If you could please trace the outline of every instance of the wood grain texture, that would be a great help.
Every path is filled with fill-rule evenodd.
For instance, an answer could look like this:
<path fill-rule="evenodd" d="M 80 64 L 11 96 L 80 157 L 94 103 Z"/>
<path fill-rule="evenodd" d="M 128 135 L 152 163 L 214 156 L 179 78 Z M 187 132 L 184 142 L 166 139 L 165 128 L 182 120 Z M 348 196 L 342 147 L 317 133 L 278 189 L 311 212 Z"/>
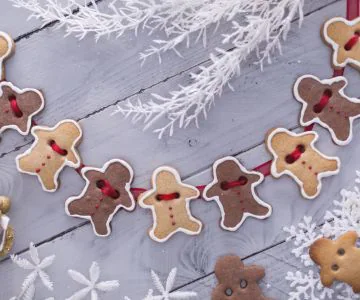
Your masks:
<path fill-rule="evenodd" d="M 173 137 L 159 141 L 155 135 L 143 133 L 140 126 L 134 126 L 119 116 L 108 118 L 116 103 L 127 98 L 147 100 L 152 92 L 163 94 L 189 81 L 187 69 L 196 70 L 195 65 L 207 59 L 209 49 L 204 49 L 199 45 L 184 53 L 186 59 L 182 60 L 171 54 L 165 57 L 163 65 L 154 68 L 154 60 L 140 69 L 137 54 L 149 45 L 149 38 L 142 36 L 137 40 L 130 34 L 124 38 L 124 43 L 114 40 L 95 44 L 91 37 L 79 42 L 71 37 L 63 40 L 62 33 L 46 29 L 19 43 L 16 59 L 12 59 L 8 67 L 8 78 L 20 86 L 42 87 L 47 97 L 47 108 L 38 121 L 50 126 L 64 118 L 82 119 L 80 123 L 84 130 L 84 140 L 80 147 L 80 152 L 86 164 L 99 167 L 110 158 L 126 159 L 135 170 L 135 186 L 149 186 L 151 172 L 159 165 L 168 164 L 177 168 L 188 183 L 200 185 L 211 181 L 211 163 L 224 155 L 237 155 L 249 169 L 269 159 L 262 143 L 266 130 L 274 126 L 297 127 L 300 106 L 292 97 L 292 85 L 298 76 L 308 72 L 323 78 L 332 74 L 329 63 L 329 50 L 319 38 L 319 28 L 324 20 L 345 11 L 345 2 L 309 1 L 307 8 L 308 15 L 301 31 L 294 28 L 284 46 L 284 56 L 276 56 L 273 64 L 262 73 L 252 64 L 243 68 L 242 76 L 231 82 L 237 92 L 226 91 L 199 130 L 192 128 L 179 132 Z M 342 161 L 342 169 L 339 176 L 324 180 L 325 190 L 317 200 L 309 201 L 301 198 L 296 184 L 289 178 L 273 179 L 269 177 L 259 189 L 259 195 L 273 206 L 274 214 L 266 222 L 249 218 L 236 233 L 223 232 L 219 227 L 220 212 L 216 204 L 199 200 L 191 205 L 194 215 L 206 223 L 204 230 L 198 238 L 178 234 L 165 244 L 156 244 L 147 235 L 147 229 L 152 225 L 150 212 L 139 208 L 132 214 L 121 211 L 114 218 L 112 235 L 105 239 L 95 238 L 90 225 L 82 220 L 68 217 L 64 211 L 64 199 L 81 192 L 84 182 L 72 169 L 66 169 L 60 176 L 62 183 L 59 192 L 52 194 L 43 192 L 35 178 L 19 174 L 15 169 L 14 157 L 28 148 L 16 149 L 30 141 L 9 132 L 4 135 L 0 147 L 1 193 L 11 195 L 14 204 L 10 214 L 16 233 L 14 253 L 26 249 L 30 241 L 43 244 L 39 247 L 42 256 L 55 253 L 59 256 L 49 272 L 56 285 L 54 294 L 57 299 L 64 299 L 79 288 L 66 274 L 68 267 L 86 273 L 93 260 L 98 261 L 103 269 L 103 279 L 120 279 L 121 287 L 117 292 L 104 295 L 100 299 L 118 299 L 126 295 L 139 300 L 151 286 L 150 269 L 154 269 L 164 278 L 173 266 L 178 266 L 178 287 L 212 272 L 217 256 L 232 252 L 244 257 L 275 244 L 284 238 L 282 226 L 296 223 L 305 215 L 311 215 L 318 221 L 343 186 L 353 182 L 360 144 L 359 124 L 355 121 L 353 142 L 346 148 L 333 146 L 329 134 L 320 128 L 320 147 L 327 155 L 339 155 Z M 274 260 L 264 252 L 251 258 L 271 270 L 266 279 L 271 285 L 264 291 L 276 299 L 285 299 L 288 286 L 283 277 L 287 264 L 288 246 L 281 245 Z M 8 259 L 1 263 L 0 273 L 4 278 L 0 284 L 0 299 L 8 299 L 18 291 L 25 273 L 14 266 Z M 208 299 L 214 279 L 209 277 L 184 288 L 199 291 L 199 299 Z M 350 83 L 347 93 L 356 97 L 357 72 L 347 71 Z M 41 288 L 36 299 L 53 295 Z M 284 261 L 273 267 L 277 256 Z M 210 49 L 220 40 L 212 39 Z M 273 74 L 282 74 L 279 79 Z"/>

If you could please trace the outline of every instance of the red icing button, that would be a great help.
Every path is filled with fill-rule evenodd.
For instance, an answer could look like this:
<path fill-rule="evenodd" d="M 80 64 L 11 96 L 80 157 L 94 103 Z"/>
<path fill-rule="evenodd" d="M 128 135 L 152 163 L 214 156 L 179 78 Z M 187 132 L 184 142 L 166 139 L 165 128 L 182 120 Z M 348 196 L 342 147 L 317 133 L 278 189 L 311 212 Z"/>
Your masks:
<path fill-rule="evenodd" d="M 309 170 L 313 169 L 311 168 L 313 167 L 309 166 Z"/>
<path fill-rule="evenodd" d="M 177 224 L 174 222 L 172 222 L 172 225 L 175 226 Z"/>
<path fill-rule="evenodd" d="M 41 169 L 40 170 L 39 168 L 35 170 L 36 173 L 40 173 Z"/>
<path fill-rule="evenodd" d="M 50 159 L 52 157 L 49 155 L 48 154 L 47 159 Z"/>
<path fill-rule="evenodd" d="M 172 208 L 173 207 L 169 206 L 169 210 L 172 210 Z"/>

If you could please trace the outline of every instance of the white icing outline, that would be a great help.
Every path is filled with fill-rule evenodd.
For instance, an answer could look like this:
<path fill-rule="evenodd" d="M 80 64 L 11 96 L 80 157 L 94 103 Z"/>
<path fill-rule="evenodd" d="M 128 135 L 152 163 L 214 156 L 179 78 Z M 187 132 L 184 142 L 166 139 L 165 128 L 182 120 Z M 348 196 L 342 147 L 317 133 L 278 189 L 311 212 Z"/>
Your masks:
<path fill-rule="evenodd" d="M 342 64 L 338 63 L 337 58 L 339 50 L 339 45 L 329 37 L 327 33 L 329 25 L 334 22 L 342 22 L 346 24 L 348 26 L 353 26 L 357 23 L 360 22 L 360 17 L 357 18 L 351 21 L 341 17 L 335 17 L 325 22 L 323 30 L 323 35 L 326 42 L 331 45 L 333 49 L 333 53 L 332 62 L 335 67 L 342 68 L 346 66 L 348 64 L 353 64 L 357 66 L 358 67 L 360 67 L 360 61 L 358 61 L 352 58 L 348 57 L 345 60 Z"/>
<path fill-rule="evenodd" d="M 9 227 L 10 218 L 4 214 L 0 216 L 0 225 L 3 230 L 3 235 L 2 240 L 0 246 L 0 251 L 3 251 L 6 241 L 7 231 Z"/>
<path fill-rule="evenodd" d="M 153 172 L 152 179 L 152 189 L 149 190 L 140 195 L 138 199 L 138 204 L 143 208 L 147 208 L 152 210 L 153 222 L 153 226 L 149 232 L 149 236 L 155 241 L 160 243 L 165 242 L 178 232 L 182 232 L 189 235 L 197 235 L 201 232 L 203 225 L 201 221 L 193 217 L 190 210 L 190 200 L 197 199 L 200 195 L 200 191 L 193 186 L 183 183 L 179 174 L 174 168 L 167 166 L 160 166 Z M 169 172 L 173 174 L 178 184 L 184 187 L 190 188 L 198 193 L 190 198 L 185 198 L 186 205 L 186 209 L 189 217 L 191 221 L 196 222 L 200 226 L 198 231 L 191 231 L 184 228 L 180 227 L 170 233 L 169 235 L 162 239 L 157 238 L 154 233 L 157 225 L 157 218 L 154 205 L 146 205 L 143 201 L 152 194 L 157 192 L 156 177 L 157 179 L 158 174 L 163 171 Z"/>
<path fill-rule="evenodd" d="M 301 190 L 302 197 L 309 199 L 313 199 L 317 197 L 321 191 L 322 185 L 321 178 L 330 176 L 338 174 L 341 166 L 341 163 L 338 157 L 332 157 L 325 155 L 316 149 L 314 145 L 316 141 L 317 141 L 319 137 L 316 131 L 309 131 L 297 134 L 290 131 L 284 128 L 277 128 L 271 132 L 268 137 L 266 143 L 269 150 L 274 157 L 273 161 L 271 165 L 271 173 L 276 179 L 285 174 L 288 175 L 294 179 L 296 183 L 300 186 Z M 311 148 L 317 153 L 326 159 L 335 160 L 337 161 L 337 169 L 334 171 L 329 171 L 318 173 L 317 178 L 318 180 L 317 193 L 312 196 L 307 195 L 304 190 L 303 186 L 303 182 L 293 173 L 287 169 L 280 173 L 278 173 L 276 167 L 276 163 L 279 158 L 274 149 L 272 148 L 271 141 L 276 133 L 285 133 L 293 137 L 299 137 L 311 134 L 315 134 L 315 137 L 310 144 Z"/>
<path fill-rule="evenodd" d="M 220 209 L 221 213 L 221 221 L 220 226 L 225 230 L 232 231 L 236 231 L 245 221 L 249 217 L 253 217 L 257 219 L 265 219 L 269 217 L 272 213 L 272 206 L 265 202 L 261 200 L 258 196 L 255 191 L 255 187 L 261 184 L 264 180 L 264 176 L 262 173 L 254 171 L 249 171 L 235 158 L 231 156 L 227 156 L 222 158 L 215 161 L 213 165 L 213 181 L 206 186 L 203 193 L 203 198 L 207 201 L 211 201 L 215 200 Z M 220 200 L 219 196 L 209 197 L 207 195 L 208 190 L 214 185 L 219 182 L 217 176 L 216 170 L 219 165 L 224 162 L 229 160 L 235 162 L 242 172 L 249 175 L 259 175 L 261 179 L 251 184 L 251 191 L 252 195 L 257 203 L 269 209 L 268 213 L 264 215 L 259 216 L 248 212 L 245 212 L 240 222 L 234 227 L 228 227 L 224 225 L 225 217 L 225 212 L 222 204 Z"/>
<path fill-rule="evenodd" d="M 59 184 L 58 179 L 59 173 L 63 170 L 66 165 L 73 168 L 78 168 L 81 164 L 81 160 L 79 154 L 75 148 L 78 144 L 82 137 L 82 130 L 80 126 L 76 121 L 70 119 L 66 119 L 59 122 L 53 127 L 35 126 L 31 128 L 31 133 L 34 137 L 34 141 L 31 147 L 26 151 L 22 154 L 18 155 L 15 160 L 16 160 L 16 166 L 18 171 L 22 173 L 31 175 L 35 176 L 36 175 L 38 179 L 41 184 L 44 191 L 49 192 L 55 192 L 58 188 Z M 64 123 L 71 123 L 77 127 L 80 133 L 79 137 L 74 140 L 71 150 L 73 152 L 76 159 L 79 162 L 75 164 L 65 159 L 63 164 L 58 169 L 54 176 L 55 188 L 51 190 L 47 189 L 44 185 L 40 178 L 39 174 L 22 170 L 19 165 L 19 160 L 23 157 L 29 154 L 37 144 L 39 140 L 38 136 L 35 135 L 35 130 L 41 130 L 50 132 L 55 130 Z"/>
<path fill-rule="evenodd" d="M 4 38 L 7 42 L 9 47 L 8 46 L 8 51 L 2 56 L 0 56 L 0 80 L 4 79 L 5 78 L 5 74 L 3 74 L 3 65 L 6 59 L 10 56 L 12 52 L 14 47 L 14 43 L 11 37 L 7 33 L 0 31 L 0 37 Z"/>
<path fill-rule="evenodd" d="M 27 92 L 34 92 L 39 95 L 40 98 L 42 103 L 41 104 L 40 108 L 34 112 L 30 115 L 29 115 L 27 123 L 27 127 L 26 131 L 21 131 L 19 127 L 18 126 L 13 124 L 9 125 L 6 125 L 0 128 L 0 134 L 6 130 L 7 129 L 13 129 L 20 133 L 22 135 L 28 135 L 31 128 L 32 120 L 33 116 L 34 116 L 44 109 L 45 101 L 42 93 L 38 90 L 30 88 L 21 89 L 15 86 L 10 82 L 2 81 L 4 82 L 0 82 L 0 96 L 1 98 L 3 94 L 2 89 L 3 86 L 7 86 L 9 87 L 17 93 L 19 94 L 23 94 Z"/>
<path fill-rule="evenodd" d="M 85 167 L 81 170 L 81 174 L 84 179 L 86 184 L 83 190 L 80 195 L 70 197 L 66 200 L 65 205 L 65 211 L 68 216 L 81 218 L 89 220 L 91 222 L 95 235 L 101 237 L 108 237 L 111 233 L 111 228 L 110 224 L 114 216 L 118 211 L 118 210 L 122 208 L 128 211 L 133 211 L 135 208 L 135 200 L 130 190 L 131 186 L 131 181 L 132 183 L 134 177 L 134 173 L 132 167 L 126 162 L 122 160 L 118 159 L 113 159 L 108 161 L 104 164 L 102 168 L 89 167 Z M 71 215 L 68 209 L 69 204 L 74 201 L 84 196 L 91 182 L 85 177 L 85 173 L 91 170 L 98 171 L 102 173 L 105 173 L 107 169 L 112 163 L 119 163 L 128 169 L 130 173 L 130 177 L 129 182 L 127 182 L 125 186 L 125 190 L 127 191 L 132 203 L 131 207 L 126 207 L 121 204 L 117 206 L 112 214 L 110 214 L 107 220 L 106 225 L 108 234 L 104 235 L 101 235 L 96 232 L 94 223 L 93 222 L 91 216 L 79 215 L 75 214 Z"/>
<path fill-rule="evenodd" d="M 294 95 L 297 101 L 303 104 L 300 117 L 300 124 L 303 126 L 308 126 L 312 124 L 312 123 L 316 123 L 329 130 L 333 141 L 338 145 L 342 146 L 346 145 L 350 143 L 353 137 L 353 122 L 355 119 L 360 117 L 360 114 L 355 116 L 349 117 L 350 125 L 350 133 L 348 137 L 345 141 L 339 140 L 336 136 L 334 130 L 327 124 L 321 121 L 320 117 L 316 117 L 307 122 L 303 122 L 304 115 L 308 105 L 308 103 L 303 100 L 298 92 L 298 88 L 301 81 L 305 78 L 311 78 L 323 84 L 331 85 L 333 83 L 342 81 L 345 82 L 344 87 L 339 90 L 339 94 L 350 102 L 360 104 L 360 100 L 356 98 L 350 98 L 344 94 L 344 90 L 348 84 L 348 82 L 346 78 L 342 76 L 339 76 L 329 79 L 320 80 L 318 77 L 311 75 L 304 75 L 299 77 L 295 83 L 294 88 Z"/>

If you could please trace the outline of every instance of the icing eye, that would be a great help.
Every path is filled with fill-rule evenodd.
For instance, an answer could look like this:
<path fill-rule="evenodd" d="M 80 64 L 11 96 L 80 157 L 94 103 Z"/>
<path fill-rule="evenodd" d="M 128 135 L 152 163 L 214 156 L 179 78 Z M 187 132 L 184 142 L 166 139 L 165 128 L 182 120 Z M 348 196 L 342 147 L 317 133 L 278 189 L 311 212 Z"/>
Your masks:
<path fill-rule="evenodd" d="M 233 292 L 231 288 L 227 288 L 225 291 L 225 295 L 230 296 L 234 293 Z"/>
<path fill-rule="evenodd" d="M 337 255 L 343 256 L 345 254 L 345 250 L 343 248 L 339 248 L 341 249 L 338 249 L 337 253 L 339 254 Z"/>
<path fill-rule="evenodd" d="M 238 180 L 241 185 L 245 185 L 248 181 L 247 177 L 243 176 L 240 176 Z"/>
<path fill-rule="evenodd" d="M 247 287 L 248 283 L 246 280 L 242 279 L 241 279 L 240 283 L 240 287 L 243 289 L 245 289 Z"/>
<path fill-rule="evenodd" d="M 337 264 L 333 264 L 331 267 L 332 270 L 334 271 L 338 271 L 339 270 L 339 266 Z"/>

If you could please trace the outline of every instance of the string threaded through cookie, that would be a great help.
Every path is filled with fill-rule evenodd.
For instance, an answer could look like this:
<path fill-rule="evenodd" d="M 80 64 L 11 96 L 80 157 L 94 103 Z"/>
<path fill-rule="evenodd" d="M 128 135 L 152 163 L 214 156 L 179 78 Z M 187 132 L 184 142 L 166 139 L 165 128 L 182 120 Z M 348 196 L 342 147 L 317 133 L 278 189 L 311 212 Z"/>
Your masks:
<path fill-rule="evenodd" d="M 350 51 L 358 42 L 360 37 L 360 31 L 355 32 L 354 34 L 345 45 L 344 47 L 346 51 Z"/>
<path fill-rule="evenodd" d="M 180 194 L 177 192 L 173 193 L 167 194 L 158 194 L 156 197 L 157 200 L 160 201 L 168 201 L 176 199 L 180 197 Z"/>
<path fill-rule="evenodd" d="M 96 185 L 101 191 L 104 195 L 112 198 L 115 199 L 119 197 L 119 192 L 115 189 L 112 186 L 109 181 L 105 180 L 98 180 L 96 183 Z"/>
<path fill-rule="evenodd" d="M 9 99 L 11 109 L 16 117 L 19 118 L 21 118 L 23 115 L 23 113 L 19 107 L 17 103 L 17 100 L 15 96 L 14 95 L 10 95 L 8 99 Z"/>
<path fill-rule="evenodd" d="M 305 151 L 305 149 L 304 145 L 298 145 L 295 150 L 291 153 L 287 155 L 285 159 L 288 164 L 291 164 L 298 160 Z"/>
<path fill-rule="evenodd" d="M 221 187 L 223 190 L 227 190 L 232 188 L 240 186 L 244 186 L 248 181 L 248 180 L 245 176 L 241 176 L 238 180 L 229 182 L 225 181 L 221 183 Z"/>
<path fill-rule="evenodd" d="M 332 96 L 332 91 L 330 89 L 326 89 L 323 94 L 319 102 L 318 103 L 314 105 L 313 110 L 316 113 L 320 113 L 328 103 L 330 99 Z"/>
<path fill-rule="evenodd" d="M 66 156 L 68 153 L 69 152 L 65 149 L 62 149 L 59 145 L 58 146 L 54 140 L 50 140 L 49 143 L 49 144 L 53 150 L 54 151 L 62 156 Z"/>

